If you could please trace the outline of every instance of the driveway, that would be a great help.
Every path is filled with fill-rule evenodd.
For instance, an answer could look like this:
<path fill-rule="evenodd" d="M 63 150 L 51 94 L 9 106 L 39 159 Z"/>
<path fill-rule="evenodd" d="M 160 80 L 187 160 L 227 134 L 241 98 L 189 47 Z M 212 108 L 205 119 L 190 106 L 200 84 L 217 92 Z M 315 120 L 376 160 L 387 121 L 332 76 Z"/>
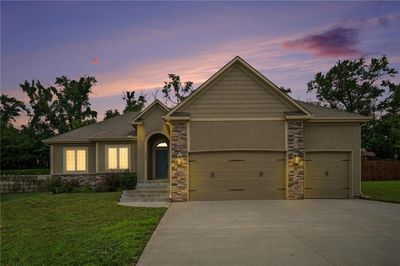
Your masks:
<path fill-rule="evenodd" d="M 232 201 L 172 203 L 150 240 L 140 260 L 138 265 L 332 265 L 400 265 L 400 204 L 394 204 L 363 200 L 269 200 L 265 201 Z"/>

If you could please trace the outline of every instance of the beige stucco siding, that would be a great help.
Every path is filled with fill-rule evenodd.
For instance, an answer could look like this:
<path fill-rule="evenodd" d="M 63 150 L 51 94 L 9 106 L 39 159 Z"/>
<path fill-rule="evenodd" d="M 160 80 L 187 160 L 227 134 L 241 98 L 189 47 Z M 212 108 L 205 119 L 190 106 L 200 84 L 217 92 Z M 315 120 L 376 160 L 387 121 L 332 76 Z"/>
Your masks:
<path fill-rule="evenodd" d="M 200 92 L 196 99 L 188 103 L 181 111 L 183 113 L 190 113 L 192 118 L 213 118 L 217 117 L 221 118 L 266 117 L 282 117 L 284 112 L 294 111 L 272 92 L 273 88 L 266 88 L 247 72 L 237 65 L 228 72 L 213 83 L 204 92 Z"/>
<path fill-rule="evenodd" d="M 106 146 L 111 145 L 129 145 L 130 153 L 130 160 L 129 164 L 130 168 L 129 170 L 132 172 L 136 172 L 137 170 L 137 165 L 136 150 L 137 148 L 136 141 L 130 141 L 122 142 L 124 141 L 119 141 L 117 142 L 97 142 L 97 146 L 98 154 L 97 152 L 98 159 L 97 163 L 98 167 L 97 172 L 101 173 L 106 172 Z"/>
<path fill-rule="evenodd" d="M 169 136 L 168 128 L 165 122 L 162 117 L 166 112 L 158 106 L 156 106 L 142 117 L 142 124 L 137 126 L 137 173 L 139 181 L 145 179 L 145 172 L 147 153 L 147 149 L 146 147 L 148 138 L 152 135 L 157 133 L 161 133 L 167 136 Z"/>
<path fill-rule="evenodd" d="M 87 143 L 89 144 L 53 144 L 52 147 L 52 153 L 53 151 L 52 158 L 52 165 L 51 169 L 53 169 L 52 175 L 53 174 L 63 174 L 64 172 L 64 148 L 73 147 L 86 147 L 88 150 L 88 173 L 95 173 L 96 171 L 96 155 L 95 148 L 96 150 L 95 144 L 91 144 Z"/>
<path fill-rule="evenodd" d="M 361 176 L 360 169 L 360 153 L 361 143 L 360 124 L 316 124 L 306 123 L 304 130 L 304 145 L 306 154 L 305 158 L 307 161 L 307 151 L 350 151 L 350 170 L 353 180 L 352 189 L 353 187 L 353 196 L 357 196 L 360 195 L 360 180 Z"/>
<path fill-rule="evenodd" d="M 242 149 L 253 149 L 257 150 L 262 149 L 281 150 L 285 149 L 285 121 L 231 121 L 227 122 L 190 122 L 190 147 L 191 151 L 204 150 Z"/>

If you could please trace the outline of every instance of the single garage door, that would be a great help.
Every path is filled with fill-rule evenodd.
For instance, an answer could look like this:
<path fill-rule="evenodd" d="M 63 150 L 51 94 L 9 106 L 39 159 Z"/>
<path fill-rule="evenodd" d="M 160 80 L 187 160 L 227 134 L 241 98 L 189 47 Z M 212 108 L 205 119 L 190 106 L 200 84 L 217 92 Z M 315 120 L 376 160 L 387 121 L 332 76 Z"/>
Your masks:
<path fill-rule="evenodd" d="M 283 199 L 285 192 L 285 180 L 284 176 L 285 168 L 285 153 L 281 152 L 209 152 L 205 153 L 191 153 L 189 160 L 189 186 L 190 200 L 233 200 L 238 199 L 242 200 L 247 199 Z"/>
<path fill-rule="evenodd" d="M 349 153 L 345 152 L 307 152 L 305 156 L 305 198 L 349 198 Z"/>

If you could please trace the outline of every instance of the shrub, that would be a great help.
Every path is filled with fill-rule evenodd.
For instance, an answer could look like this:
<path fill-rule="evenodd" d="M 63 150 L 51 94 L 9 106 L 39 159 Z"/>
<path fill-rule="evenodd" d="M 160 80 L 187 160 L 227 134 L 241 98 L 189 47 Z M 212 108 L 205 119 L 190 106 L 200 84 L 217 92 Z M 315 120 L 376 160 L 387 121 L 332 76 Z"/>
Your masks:
<path fill-rule="evenodd" d="M 121 175 L 120 176 L 120 182 L 121 188 L 126 189 L 124 190 L 135 189 L 137 181 L 137 177 L 135 173 L 131 173 L 127 172 Z"/>
<path fill-rule="evenodd" d="M 85 185 L 81 186 L 78 181 L 73 179 L 69 180 L 64 180 L 60 177 L 51 178 L 45 185 L 45 189 L 55 194 L 60 193 L 83 192 L 90 192 L 94 191 L 99 192 L 112 192 L 120 190 L 133 189 L 136 187 L 137 177 L 135 173 L 123 172 L 125 173 L 117 173 L 113 175 L 107 175 L 102 182 L 94 187 L 92 187 L 89 185 Z"/>
<path fill-rule="evenodd" d="M 55 194 L 62 193 L 67 193 L 76 191 L 80 186 L 78 181 L 76 180 L 64 180 L 60 177 L 54 177 L 56 178 L 51 178 L 48 182 L 46 186 L 47 190 Z"/>

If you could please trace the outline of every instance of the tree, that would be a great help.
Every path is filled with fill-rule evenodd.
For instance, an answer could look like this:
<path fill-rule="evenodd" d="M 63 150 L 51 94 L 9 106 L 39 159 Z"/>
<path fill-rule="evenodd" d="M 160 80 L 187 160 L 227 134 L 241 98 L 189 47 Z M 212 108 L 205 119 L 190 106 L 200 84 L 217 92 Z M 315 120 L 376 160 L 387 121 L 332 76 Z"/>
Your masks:
<path fill-rule="evenodd" d="M 25 106 L 24 103 L 18 100 L 14 97 L 10 97 L 6 95 L 2 94 L 0 100 L 0 122 L 1 127 L 3 127 L 10 126 L 12 122 L 15 122 L 17 117 L 19 117 L 24 110 L 25 110 Z"/>
<path fill-rule="evenodd" d="M 120 114 L 118 110 L 117 109 L 111 110 L 113 109 L 110 109 L 106 111 L 104 116 L 104 120 L 117 116 L 121 115 Z"/>
<path fill-rule="evenodd" d="M 165 99 L 173 104 L 177 104 L 184 100 L 184 99 L 194 91 L 193 84 L 193 82 L 189 81 L 182 83 L 180 79 L 179 75 L 173 74 L 169 74 L 168 76 L 170 80 L 171 81 L 166 81 L 164 82 L 164 86 L 162 90 L 163 96 Z"/>
<path fill-rule="evenodd" d="M 136 99 L 135 95 L 135 91 L 126 91 L 123 96 L 123 100 L 127 101 L 126 102 L 126 105 L 123 111 L 123 113 L 130 112 L 140 112 L 144 107 L 146 103 L 146 99 L 144 95 L 141 95 Z"/>
<path fill-rule="evenodd" d="M 316 74 L 313 80 L 308 83 L 308 92 L 316 92 L 317 99 L 323 104 L 335 109 L 343 110 L 371 117 L 370 121 L 362 127 L 362 146 L 375 152 L 379 158 L 385 158 L 400 159 L 400 84 L 393 83 L 390 79 L 394 77 L 398 73 L 396 69 L 390 67 L 389 61 L 385 55 L 380 58 L 372 58 L 368 65 L 363 58 L 352 61 L 350 60 L 338 61 L 325 75 L 320 72 Z"/>
<path fill-rule="evenodd" d="M 372 58 L 370 63 L 366 64 L 365 59 L 361 58 L 353 61 L 350 60 L 338 61 L 325 75 L 320 72 L 315 75 L 314 79 L 308 82 L 308 92 L 316 92 L 318 100 L 332 108 L 343 110 L 368 116 L 375 118 L 378 114 L 380 103 L 379 99 L 386 90 L 388 80 L 384 78 L 393 77 L 398 73 L 394 68 L 389 67 L 389 61 L 385 55 L 380 58 Z"/>
<path fill-rule="evenodd" d="M 27 81 L 19 85 L 29 98 L 28 116 L 30 117 L 29 126 L 34 128 L 37 132 L 48 130 L 53 133 L 64 133 L 73 129 L 92 123 L 96 121 L 97 113 L 90 108 L 89 96 L 92 92 L 92 88 L 96 81 L 95 77 L 82 77 L 78 80 L 70 80 L 65 76 L 56 78 L 55 86 L 43 86 L 40 81 L 34 80 L 30 83 Z"/>
<path fill-rule="evenodd" d="M 282 86 L 278 88 L 280 89 L 280 90 L 286 94 L 288 94 L 292 93 L 292 92 L 291 88 L 286 88 Z"/>

